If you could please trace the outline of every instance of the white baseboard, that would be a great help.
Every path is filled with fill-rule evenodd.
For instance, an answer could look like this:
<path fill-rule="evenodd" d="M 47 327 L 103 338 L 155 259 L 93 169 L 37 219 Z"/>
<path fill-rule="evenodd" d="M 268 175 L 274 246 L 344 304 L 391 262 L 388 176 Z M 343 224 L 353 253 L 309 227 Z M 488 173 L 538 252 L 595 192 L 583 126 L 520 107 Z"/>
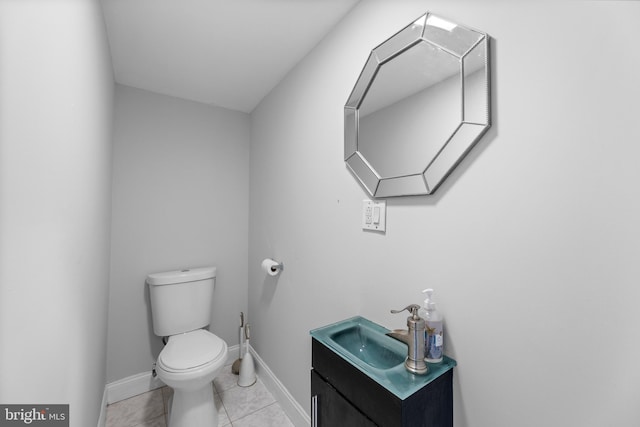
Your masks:
<path fill-rule="evenodd" d="M 107 388 L 105 385 L 105 387 L 102 400 L 100 413 L 98 421 L 98 426 L 96 427 L 105 427 L 106 425 L 106 418 L 107 396 Z"/>
<path fill-rule="evenodd" d="M 111 404 L 155 389 L 164 386 L 164 383 L 157 377 L 153 378 L 151 371 L 149 371 L 121 379 L 106 385 L 106 390 L 107 404 Z"/>
<path fill-rule="evenodd" d="M 256 364 L 256 373 L 264 385 L 273 395 L 293 424 L 297 427 L 309 427 L 311 418 L 269 368 L 251 346 L 248 346 Z M 106 422 L 106 405 L 114 403 L 161 387 L 165 385 L 149 371 L 135 375 L 107 384 L 105 388 L 98 427 L 104 427 Z M 238 358 L 239 345 L 228 347 L 227 364 Z"/>
<path fill-rule="evenodd" d="M 310 424 L 310 417 L 304 409 L 293 397 L 282 383 L 278 379 L 265 363 L 250 345 L 248 346 L 256 364 L 256 373 L 266 387 L 274 396 L 288 417 L 296 427 L 308 427 Z"/>

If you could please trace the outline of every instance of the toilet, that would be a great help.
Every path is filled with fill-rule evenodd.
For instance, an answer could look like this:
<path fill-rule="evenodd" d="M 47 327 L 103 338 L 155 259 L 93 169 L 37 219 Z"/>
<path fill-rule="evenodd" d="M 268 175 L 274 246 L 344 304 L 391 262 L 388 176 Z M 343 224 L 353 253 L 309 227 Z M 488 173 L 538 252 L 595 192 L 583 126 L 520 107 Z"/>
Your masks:
<path fill-rule="evenodd" d="M 212 382 L 226 362 L 228 354 L 226 342 L 204 328 L 210 324 L 212 300 L 216 274 L 216 267 L 206 267 L 165 272 L 148 275 L 146 281 L 149 286 L 153 327 L 155 335 L 168 338 L 156 362 L 156 371 L 159 378 L 174 391 L 168 414 L 168 427 L 218 426 L 218 412 L 214 402 L 213 387 Z"/>

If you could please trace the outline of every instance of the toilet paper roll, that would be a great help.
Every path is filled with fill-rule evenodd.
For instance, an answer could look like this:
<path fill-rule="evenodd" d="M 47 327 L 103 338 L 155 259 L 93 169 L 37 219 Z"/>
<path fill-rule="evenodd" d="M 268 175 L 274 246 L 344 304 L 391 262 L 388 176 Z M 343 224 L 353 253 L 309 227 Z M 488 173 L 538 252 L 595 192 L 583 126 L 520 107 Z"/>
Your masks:
<path fill-rule="evenodd" d="M 281 270 L 281 264 L 273 260 L 273 259 L 268 258 L 263 260 L 261 266 L 264 271 L 269 275 L 271 276 L 275 276 L 279 274 Z"/>

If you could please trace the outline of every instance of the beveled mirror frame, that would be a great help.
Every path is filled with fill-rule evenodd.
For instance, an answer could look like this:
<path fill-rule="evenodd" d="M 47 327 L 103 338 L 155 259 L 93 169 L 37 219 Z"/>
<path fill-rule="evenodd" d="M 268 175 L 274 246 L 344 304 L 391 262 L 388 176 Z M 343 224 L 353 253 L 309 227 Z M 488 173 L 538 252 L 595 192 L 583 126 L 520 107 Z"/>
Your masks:
<path fill-rule="evenodd" d="M 376 198 L 432 194 L 490 127 L 490 85 L 489 36 L 485 33 L 459 25 L 428 12 L 420 17 L 390 38 L 373 49 L 344 107 L 344 159 L 348 167 L 372 197 Z M 405 52 L 418 43 L 428 43 L 437 49 L 455 57 L 459 62 L 459 70 L 461 105 L 459 124 L 448 139 L 437 144 L 437 152 L 433 158 L 424 159 L 425 168 L 422 173 L 409 172 L 395 176 L 385 177 L 378 173 L 359 149 L 363 141 L 359 141 L 359 117 L 360 107 L 382 66 Z M 481 96 L 465 97 L 465 63 L 473 50 L 477 56 L 484 54 L 483 72 L 484 86 Z M 472 118 L 466 117 L 465 111 L 471 107 L 487 113 Z M 390 144 L 398 141 L 389 141 Z"/>

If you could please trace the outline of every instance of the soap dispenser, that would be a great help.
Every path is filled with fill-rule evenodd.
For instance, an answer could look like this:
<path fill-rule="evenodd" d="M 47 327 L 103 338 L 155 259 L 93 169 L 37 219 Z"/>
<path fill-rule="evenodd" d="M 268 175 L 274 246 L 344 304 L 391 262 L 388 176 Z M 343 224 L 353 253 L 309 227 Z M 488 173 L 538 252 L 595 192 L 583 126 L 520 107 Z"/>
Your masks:
<path fill-rule="evenodd" d="M 419 314 L 425 321 L 426 325 L 425 332 L 425 360 L 429 363 L 437 363 L 442 362 L 443 358 L 444 333 L 443 328 L 443 318 L 439 311 L 437 311 L 435 302 L 432 299 L 433 289 L 429 288 L 421 291 L 427 295 L 424 301 L 424 306 L 420 309 Z"/>

